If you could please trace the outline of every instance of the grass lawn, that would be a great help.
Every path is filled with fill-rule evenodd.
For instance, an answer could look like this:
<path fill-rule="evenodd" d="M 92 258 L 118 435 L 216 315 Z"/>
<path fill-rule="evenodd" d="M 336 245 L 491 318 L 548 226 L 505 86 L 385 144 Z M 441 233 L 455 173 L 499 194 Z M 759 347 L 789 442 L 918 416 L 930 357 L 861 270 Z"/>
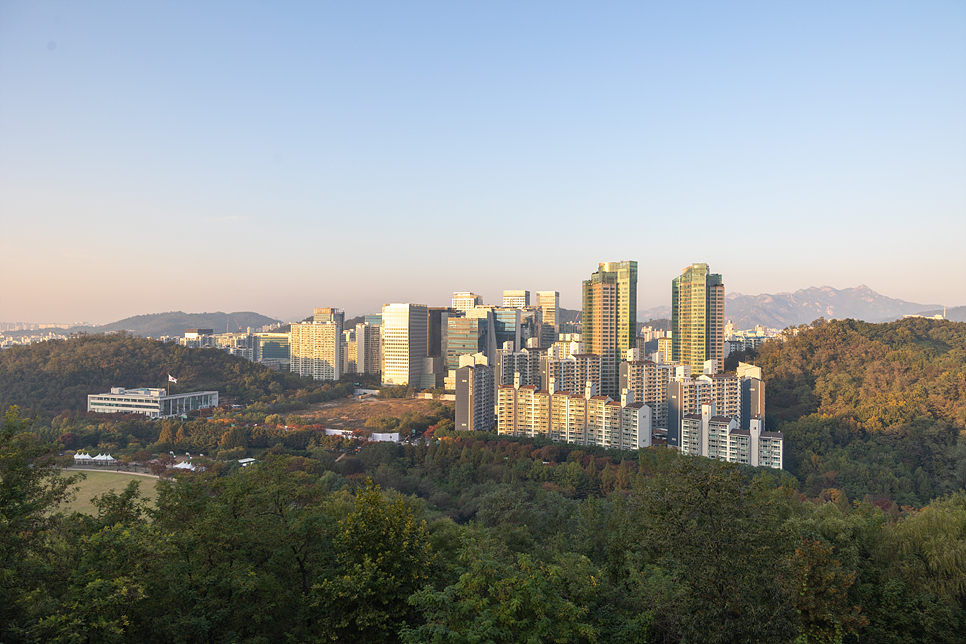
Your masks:
<path fill-rule="evenodd" d="M 83 471 L 87 478 L 79 483 L 79 488 L 74 500 L 63 505 L 61 509 L 68 513 L 76 511 L 93 515 L 97 509 L 91 504 L 91 499 L 112 490 L 117 494 L 123 492 L 128 483 L 133 480 L 139 483 L 142 497 L 148 499 L 152 505 L 157 495 L 154 488 L 157 478 L 141 476 L 127 473 L 92 471 Z M 77 472 L 71 470 L 66 474 L 73 474 Z"/>
<path fill-rule="evenodd" d="M 369 418 L 384 416 L 400 417 L 407 412 L 429 413 L 431 401 L 423 399 L 387 399 L 371 398 L 359 400 L 354 398 L 315 404 L 305 410 L 300 410 L 293 413 L 314 423 L 324 424 L 327 428 L 352 429 L 362 428 Z"/>

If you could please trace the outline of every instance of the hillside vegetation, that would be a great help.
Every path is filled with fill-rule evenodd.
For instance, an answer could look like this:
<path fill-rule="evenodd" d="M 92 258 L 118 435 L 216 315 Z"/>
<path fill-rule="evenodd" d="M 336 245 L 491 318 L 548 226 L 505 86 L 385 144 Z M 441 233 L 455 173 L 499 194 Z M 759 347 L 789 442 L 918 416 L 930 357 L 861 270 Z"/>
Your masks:
<path fill-rule="evenodd" d="M 786 433 L 786 468 L 798 477 L 807 493 L 814 495 L 833 489 L 845 491 L 850 498 L 894 499 L 901 504 L 921 506 L 937 496 L 964 488 L 966 478 L 966 323 L 911 318 L 886 324 L 872 324 L 854 320 L 819 321 L 786 341 L 765 343 L 749 360 L 763 368 L 766 385 L 766 412 L 768 428 Z"/>
<path fill-rule="evenodd" d="M 244 331 L 250 326 L 253 330 L 279 321 L 254 312 L 238 312 L 186 313 L 177 311 L 133 316 L 105 325 L 93 327 L 75 327 L 68 330 L 72 333 L 93 332 L 100 333 L 125 331 L 142 336 L 158 338 L 164 336 L 182 336 L 187 328 L 211 328 L 215 333 Z"/>
<path fill-rule="evenodd" d="M 97 499 L 93 516 L 51 513 L 68 485 L 44 456 L 47 449 L 11 409 L 0 427 L 0 593 L 0 640 L 8 643 L 95 641 L 152 643 L 309 642 L 380 643 L 521 642 L 628 643 L 728 642 L 961 642 L 966 609 L 966 516 L 964 493 L 935 501 L 922 510 L 883 511 L 868 503 L 807 501 L 775 473 L 651 448 L 622 463 L 571 447 L 448 435 L 437 441 L 405 446 L 386 444 L 363 448 L 356 458 L 267 456 L 245 469 L 217 467 L 158 483 L 156 504 L 145 504 L 133 488 Z"/>
<path fill-rule="evenodd" d="M 171 384 L 171 393 L 204 390 L 215 390 L 241 404 L 251 403 L 267 395 L 313 386 L 312 381 L 287 373 L 278 372 L 217 349 L 191 349 L 172 343 L 163 343 L 126 334 L 79 335 L 67 340 L 47 341 L 0 351 L 0 407 L 17 404 L 34 416 L 70 411 L 86 411 L 87 394 L 109 391 L 109 387 L 164 387 L 168 385 L 168 373 L 177 378 L 177 384 Z"/>

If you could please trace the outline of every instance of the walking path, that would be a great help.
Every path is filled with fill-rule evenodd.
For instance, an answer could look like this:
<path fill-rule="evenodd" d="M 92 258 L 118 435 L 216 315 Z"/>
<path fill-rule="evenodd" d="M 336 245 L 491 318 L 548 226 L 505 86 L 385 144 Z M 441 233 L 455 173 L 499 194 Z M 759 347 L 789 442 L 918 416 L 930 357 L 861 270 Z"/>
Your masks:
<path fill-rule="evenodd" d="M 153 478 L 159 478 L 159 477 L 148 472 L 139 472 L 127 470 L 121 470 L 115 469 L 113 470 L 109 467 L 78 467 L 72 466 L 63 469 L 71 471 L 90 472 L 103 472 L 132 475 Z"/>

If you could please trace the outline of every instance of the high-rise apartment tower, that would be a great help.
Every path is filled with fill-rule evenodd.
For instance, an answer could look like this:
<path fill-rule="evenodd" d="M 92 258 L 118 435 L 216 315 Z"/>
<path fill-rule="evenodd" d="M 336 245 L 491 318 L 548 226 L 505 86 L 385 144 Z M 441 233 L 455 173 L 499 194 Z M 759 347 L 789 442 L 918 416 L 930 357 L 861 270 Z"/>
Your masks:
<path fill-rule="evenodd" d="M 598 355 L 601 359 L 601 394 L 615 399 L 619 398 L 619 377 L 618 366 L 629 348 L 636 347 L 636 311 L 638 266 L 636 261 L 602 262 L 598 271 L 582 283 L 582 339 L 586 352 Z"/>
<path fill-rule="evenodd" d="M 672 360 L 691 367 L 695 372 L 703 372 L 705 361 L 716 360 L 716 371 L 720 373 L 724 366 L 724 323 L 725 289 L 721 274 L 711 274 L 707 264 L 695 263 L 683 270 L 681 275 L 672 281 Z"/>

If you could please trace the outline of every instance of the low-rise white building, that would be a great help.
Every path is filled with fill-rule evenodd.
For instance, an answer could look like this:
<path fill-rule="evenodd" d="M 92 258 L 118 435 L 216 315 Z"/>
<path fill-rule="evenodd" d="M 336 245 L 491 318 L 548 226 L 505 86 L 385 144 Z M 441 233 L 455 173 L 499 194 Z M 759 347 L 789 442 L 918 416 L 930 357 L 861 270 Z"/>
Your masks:
<path fill-rule="evenodd" d="M 183 415 L 189 411 L 216 407 L 218 403 L 218 391 L 203 391 L 168 395 L 165 389 L 151 388 L 127 389 L 118 387 L 111 389 L 110 393 L 88 395 L 88 412 L 107 413 L 143 414 L 151 418 L 163 418 Z"/>

